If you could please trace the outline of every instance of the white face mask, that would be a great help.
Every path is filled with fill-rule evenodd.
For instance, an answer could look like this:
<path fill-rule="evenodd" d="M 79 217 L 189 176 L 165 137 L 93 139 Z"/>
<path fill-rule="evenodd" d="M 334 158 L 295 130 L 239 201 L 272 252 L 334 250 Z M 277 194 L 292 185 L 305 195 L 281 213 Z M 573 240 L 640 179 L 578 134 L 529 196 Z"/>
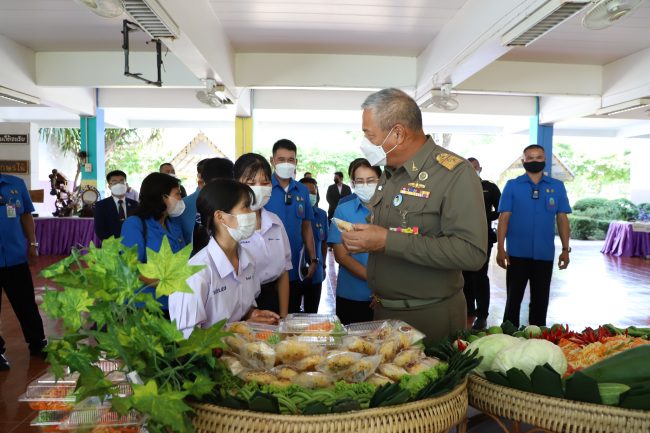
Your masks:
<path fill-rule="evenodd" d="M 272 186 L 251 186 L 255 196 L 255 203 L 250 206 L 251 210 L 256 211 L 260 209 L 266 205 L 270 199 L 272 192 Z"/>
<path fill-rule="evenodd" d="M 315 194 L 309 194 L 310 202 L 310 203 L 313 208 L 316 204 L 318 196 Z"/>
<path fill-rule="evenodd" d="M 376 191 L 377 184 L 362 184 L 354 187 L 355 193 L 363 203 L 368 203 Z"/>
<path fill-rule="evenodd" d="M 475 170 L 477 175 L 477 176 L 481 177 L 481 170 Z"/>
<path fill-rule="evenodd" d="M 110 185 L 110 190 L 113 196 L 123 196 L 126 194 L 127 190 L 127 186 L 123 183 L 119 183 L 111 186 Z"/>
<path fill-rule="evenodd" d="M 233 215 L 229 214 L 227 215 L 235 216 L 237 220 L 237 228 L 232 228 L 228 226 L 224 223 L 224 225 L 235 242 L 239 242 L 243 240 L 247 239 L 251 237 L 255 231 L 256 227 L 256 215 L 254 211 L 250 213 Z"/>
<path fill-rule="evenodd" d="M 369 141 L 366 137 L 363 138 L 361 143 L 360 148 L 362 152 L 368 161 L 372 166 L 382 166 L 386 165 L 387 161 L 387 155 L 394 150 L 397 146 L 397 144 L 392 148 L 388 151 L 384 151 L 383 146 L 386 141 L 392 132 L 394 127 L 390 129 L 388 134 L 379 146 L 375 145 Z"/>
<path fill-rule="evenodd" d="M 179 200 L 175 198 L 170 196 L 169 198 L 170 200 L 170 205 L 167 206 L 167 212 L 170 217 L 177 217 L 184 213 L 185 208 L 185 204 L 183 200 Z"/>
<path fill-rule="evenodd" d="M 275 171 L 278 176 L 283 179 L 290 179 L 294 177 L 295 173 L 296 165 L 289 163 L 280 163 L 275 165 Z"/>

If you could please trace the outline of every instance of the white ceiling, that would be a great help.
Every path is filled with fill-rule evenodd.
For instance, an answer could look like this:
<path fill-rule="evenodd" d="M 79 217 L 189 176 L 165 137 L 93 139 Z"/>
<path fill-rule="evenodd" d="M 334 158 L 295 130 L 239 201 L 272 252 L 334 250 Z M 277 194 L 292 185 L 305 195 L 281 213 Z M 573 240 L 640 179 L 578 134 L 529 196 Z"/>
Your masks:
<path fill-rule="evenodd" d="M 96 88 L 108 121 L 120 126 L 208 125 L 240 115 L 251 115 L 251 108 L 274 106 L 285 108 L 356 110 L 368 90 L 391 86 L 403 87 L 422 102 L 432 89 L 447 81 L 463 92 L 460 108 L 452 114 L 429 108 L 441 130 L 499 131 L 520 133 L 535 110 L 534 96 L 540 96 L 542 118 L 569 132 L 611 136 L 646 136 L 645 126 L 650 120 L 646 108 L 603 119 L 591 117 L 600 107 L 650 96 L 650 1 L 613 27 L 599 31 L 586 30 L 580 25 L 584 10 L 525 48 L 501 47 L 500 36 L 519 20 L 550 0 L 301 0 L 157 0 L 182 31 L 178 40 L 165 43 L 164 89 L 146 88 L 145 83 L 122 76 L 123 63 L 121 26 L 126 15 L 112 19 L 101 18 L 72 0 L 0 0 L 0 85 L 41 98 L 43 107 L 18 107 L 0 99 L 0 121 L 26 121 L 31 119 L 55 125 L 73 121 L 78 115 L 94 113 Z M 227 94 L 238 103 L 225 111 L 198 107 L 194 94 L 204 77 L 214 77 L 225 84 Z M 152 62 L 154 57 L 144 57 L 133 63 Z M 293 86 L 304 90 L 292 93 L 285 91 Z M 366 88 L 365 94 L 351 91 Z"/>

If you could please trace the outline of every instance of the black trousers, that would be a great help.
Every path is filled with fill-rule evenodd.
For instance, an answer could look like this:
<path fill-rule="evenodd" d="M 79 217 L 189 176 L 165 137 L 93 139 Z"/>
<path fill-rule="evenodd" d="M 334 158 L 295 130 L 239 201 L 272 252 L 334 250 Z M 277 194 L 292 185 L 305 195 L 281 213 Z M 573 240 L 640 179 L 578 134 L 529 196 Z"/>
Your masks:
<path fill-rule="evenodd" d="M 336 313 L 342 324 L 346 325 L 351 323 L 372 321 L 373 319 L 374 312 L 370 307 L 370 301 L 359 301 L 351 300 L 336 296 Z"/>
<path fill-rule="evenodd" d="M 277 280 L 261 285 L 261 290 L 260 295 L 256 298 L 257 308 L 261 310 L 269 310 L 279 314 L 279 298 L 277 286 Z"/>
<path fill-rule="evenodd" d="M 25 341 L 29 344 L 30 350 L 37 350 L 41 348 L 45 339 L 43 324 L 35 299 L 35 295 L 33 282 L 28 264 L 24 263 L 18 265 L 6 267 L 0 267 L 0 309 L 1 307 L 1 297 L 3 289 L 6 294 L 18 319 Z M 5 341 L 0 336 L 0 354 L 4 353 L 5 349 Z"/>
<path fill-rule="evenodd" d="M 303 281 L 297 280 L 290 282 L 289 308 L 288 313 L 297 313 L 301 312 L 300 308 L 302 303 L 304 308 L 302 312 L 307 313 L 317 313 L 320 301 L 322 285 L 323 283 L 313 284 L 309 278 Z"/>
<path fill-rule="evenodd" d="M 507 269 L 506 274 L 507 297 L 504 317 L 504 321 L 508 320 L 518 327 L 520 324 L 520 308 L 524 295 L 527 283 L 530 281 L 529 325 L 545 326 L 550 292 L 550 286 L 553 268 L 553 261 L 535 260 L 527 258 L 522 258 L 510 256 L 510 263 Z"/>
<path fill-rule="evenodd" d="M 487 319 L 489 313 L 490 295 L 490 281 L 488 275 L 489 263 L 493 244 L 489 243 L 487 251 L 487 258 L 482 268 L 477 271 L 463 271 L 464 285 L 463 290 L 467 305 L 467 315 L 476 317 L 482 319 Z"/>

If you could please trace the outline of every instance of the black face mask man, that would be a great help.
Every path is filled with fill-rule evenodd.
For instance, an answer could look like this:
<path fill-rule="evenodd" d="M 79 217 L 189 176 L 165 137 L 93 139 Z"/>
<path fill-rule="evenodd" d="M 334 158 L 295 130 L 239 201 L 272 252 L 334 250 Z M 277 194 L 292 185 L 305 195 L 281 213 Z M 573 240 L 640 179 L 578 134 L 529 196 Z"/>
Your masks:
<path fill-rule="evenodd" d="M 525 162 L 523 163 L 524 169 L 528 172 L 533 173 L 537 173 L 542 172 L 546 165 L 545 161 L 530 161 L 529 162 Z"/>
<path fill-rule="evenodd" d="M 527 173 L 531 174 L 536 175 L 540 173 L 544 170 L 546 164 L 546 160 L 545 153 L 543 147 L 536 145 L 532 145 L 527 147 L 524 151 L 522 160 L 523 166 Z"/>

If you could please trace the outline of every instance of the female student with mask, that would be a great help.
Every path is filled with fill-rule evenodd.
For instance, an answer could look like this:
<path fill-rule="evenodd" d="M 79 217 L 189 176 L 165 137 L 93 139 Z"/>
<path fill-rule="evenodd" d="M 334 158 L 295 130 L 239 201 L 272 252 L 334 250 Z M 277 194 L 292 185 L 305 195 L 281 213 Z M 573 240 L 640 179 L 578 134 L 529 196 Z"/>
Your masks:
<path fill-rule="evenodd" d="M 261 284 L 261 292 L 256 301 L 259 308 L 274 311 L 282 317 L 287 316 L 289 303 L 289 278 L 288 271 L 292 269 L 291 252 L 288 236 L 281 220 L 277 215 L 263 208 L 270 199 L 272 191 L 272 171 L 269 162 L 259 154 L 248 153 L 239 157 L 235 163 L 234 170 L 235 179 L 251 187 L 255 196 L 255 202 L 250 206 L 257 216 L 257 223 L 255 233 L 249 238 L 240 242 L 242 246 L 253 258 L 256 264 L 256 272 Z"/>
<path fill-rule="evenodd" d="M 274 312 L 255 308 L 255 298 L 259 295 L 260 287 L 253 260 L 238 243 L 250 237 L 256 229 L 256 214 L 249 209 L 254 200 L 253 192 L 248 186 L 233 180 L 219 179 L 206 184 L 201 191 L 197 200 L 197 209 L 201 217 L 201 229 L 193 244 L 201 249 L 189 261 L 189 265 L 205 265 L 202 270 L 188 278 L 187 283 L 194 293 L 175 292 L 171 295 L 169 301 L 170 317 L 187 338 L 196 326 L 207 328 L 221 320 L 226 319 L 230 322 L 244 320 L 263 323 L 276 324 L 280 317 Z"/>
<path fill-rule="evenodd" d="M 368 253 L 350 254 L 342 244 L 341 233 L 334 221 L 331 222 L 328 243 L 333 246 L 333 250 L 336 262 L 340 265 L 337 280 L 336 313 L 343 324 L 373 320 L 373 311 L 371 305 L 371 291 L 367 283 L 367 271 Z M 355 224 L 367 224 L 370 212 L 367 205 L 374 193 L 381 174 L 381 169 L 375 166 L 371 166 L 368 160 L 361 158 L 354 161 L 350 168 L 350 177 L 356 198 L 338 204 L 333 217 Z"/>
<path fill-rule="evenodd" d="M 168 238 L 172 252 L 177 252 L 185 246 L 180 222 L 176 218 L 184 212 L 184 204 L 180 194 L 180 181 L 175 177 L 162 173 L 151 173 L 142 181 L 140 195 L 140 202 L 133 215 L 125 220 L 121 228 L 122 244 L 129 247 L 137 244 L 138 252 L 138 260 L 143 263 L 147 262 L 146 251 L 147 247 L 156 252 L 160 250 L 164 235 Z M 163 296 L 157 299 L 161 304 L 163 310 L 167 315 L 168 305 L 168 296 Z M 154 287 L 148 287 L 144 292 L 153 293 Z"/>

